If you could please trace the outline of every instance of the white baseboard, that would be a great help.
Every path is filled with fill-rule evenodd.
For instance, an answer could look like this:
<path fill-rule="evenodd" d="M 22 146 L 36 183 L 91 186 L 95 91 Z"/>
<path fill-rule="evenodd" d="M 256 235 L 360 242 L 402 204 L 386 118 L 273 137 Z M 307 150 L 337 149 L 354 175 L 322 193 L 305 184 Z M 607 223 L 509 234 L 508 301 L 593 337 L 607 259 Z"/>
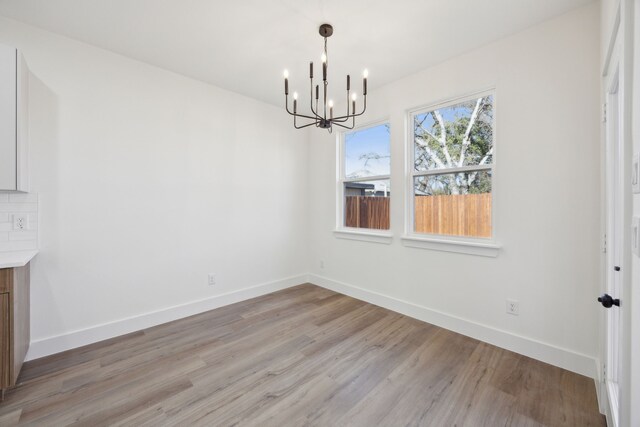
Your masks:
<path fill-rule="evenodd" d="M 309 281 L 314 284 L 393 311 L 412 317 L 479 340 L 532 358 L 597 380 L 598 364 L 596 358 L 567 349 L 546 343 L 448 314 L 422 306 L 340 282 L 319 275 L 309 274 Z"/>
<path fill-rule="evenodd" d="M 65 334 L 32 341 L 26 360 L 31 360 L 134 332 L 176 320 L 308 282 L 391 310 L 497 346 L 595 379 L 598 383 L 598 361 L 593 357 L 519 335 L 431 309 L 314 274 L 302 274 L 275 281 L 265 283 L 205 299 L 179 305 L 71 332 Z"/>
<path fill-rule="evenodd" d="M 31 360 L 90 344 L 176 320 L 249 299 L 287 288 L 308 282 L 308 275 L 303 274 L 265 283 L 235 291 L 205 299 L 166 308 L 159 310 L 90 327 L 85 329 L 73 331 L 65 334 L 32 341 L 26 359 Z"/>

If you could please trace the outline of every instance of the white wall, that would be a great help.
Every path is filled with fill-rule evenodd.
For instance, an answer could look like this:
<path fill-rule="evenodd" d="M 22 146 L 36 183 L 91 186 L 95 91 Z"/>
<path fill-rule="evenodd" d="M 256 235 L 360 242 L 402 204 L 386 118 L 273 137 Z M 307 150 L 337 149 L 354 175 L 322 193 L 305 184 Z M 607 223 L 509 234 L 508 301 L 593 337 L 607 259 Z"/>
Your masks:
<path fill-rule="evenodd" d="M 335 239 L 335 137 L 322 132 L 312 132 L 310 151 L 311 232 L 310 259 L 312 279 L 392 306 L 405 307 L 407 312 L 420 313 L 424 318 L 588 375 L 596 375 L 598 305 L 594 302 L 600 287 L 600 251 L 599 54 L 599 4 L 592 4 L 371 92 L 366 120 L 373 121 L 389 118 L 391 125 L 392 156 L 391 227 L 395 237 L 391 245 Z M 407 109 L 491 87 L 496 87 L 496 166 L 494 182 L 496 239 L 503 246 L 497 259 L 404 247 L 398 238 L 403 234 L 405 121 Z M 520 300 L 520 317 L 505 314 L 505 298 Z"/>
<path fill-rule="evenodd" d="M 32 73 L 30 81 L 30 130 L 31 190 L 40 197 L 40 253 L 32 263 L 32 358 L 146 325 L 145 321 L 121 320 L 274 281 L 265 291 L 299 282 L 306 265 L 307 195 L 307 136 L 294 130 L 281 109 L 77 42 L 0 17 L 0 42 L 21 48 Z M 150 318 L 151 323 L 190 313 L 182 309 Z M 217 285 L 209 288 L 206 274 L 216 273 Z M 202 310 L 218 303 L 196 305 Z M 259 291 L 240 294 L 244 298 Z"/>
<path fill-rule="evenodd" d="M 610 37 L 614 29 L 617 16 L 618 6 L 621 0 L 600 0 L 600 10 L 601 16 L 600 20 L 601 40 L 600 47 L 602 60 L 601 65 L 604 65 L 604 57 L 609 49 Z"/>

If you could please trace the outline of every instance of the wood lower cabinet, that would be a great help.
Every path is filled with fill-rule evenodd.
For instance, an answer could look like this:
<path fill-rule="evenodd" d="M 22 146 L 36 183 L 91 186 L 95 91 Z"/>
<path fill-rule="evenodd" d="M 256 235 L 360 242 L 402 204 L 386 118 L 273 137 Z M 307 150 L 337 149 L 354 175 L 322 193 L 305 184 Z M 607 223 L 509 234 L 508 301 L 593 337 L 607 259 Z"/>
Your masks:
<path fill-rule="evenodd" d="M 22 267 L 0 269 L 0 387 L 3 398 L 6 389 L 15 385 L 29 347 L 30 337 L 30 314 L 29 310 L 30 286 L 30 275 L 29 264 Z"/>

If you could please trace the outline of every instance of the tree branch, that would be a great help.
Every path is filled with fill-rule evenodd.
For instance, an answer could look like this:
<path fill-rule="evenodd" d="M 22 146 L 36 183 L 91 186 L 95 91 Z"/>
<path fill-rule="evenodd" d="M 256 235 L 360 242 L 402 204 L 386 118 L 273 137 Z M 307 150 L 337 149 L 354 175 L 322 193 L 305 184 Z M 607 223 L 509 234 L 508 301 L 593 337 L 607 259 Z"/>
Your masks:
<path fill-rule="evenodd" d="M 441 115 L 438 110 L 433 110 L 432 114 L 439 124 L 441 131 L 440 137 L 438 140 L 440 144 L 446 160 L 449 167 L 453 167 L 453 165 L 450 154 L 449 155 L 448 149 L 446 145 L 446 129 L 444 121 Z"/>
<path fill-rule="evenodd" d="M 423 133 L 424 132 L 435 141 L 439 143 L 439 138 L 438 138 L 434 135 L 429 130 L 425 129 L 422 125 L 423 122 L 422 122 L 417 125 L 422 129 Z"/>
<path fill-rule="evenodd" d="M 479 165 L 480 166 L 485 164 L 489 157 L 490 156 L 492 155 L 493 147 L 489 150 L 489 151 L 483 158 L 480 162 Z M 478 172 L 474 172 L 474 173 L 469 174 L 468 185 L 470 186 L 475 180 Z"/>
<path fill-rule="evenodd" d="M 446 166 L 444 163 L 434 151 L 429 148 L 427 143 L 422 143 L 416 140 L 416 143 L 421 146 L 440 168 L 445 168 Z M 416 125 L 425 133 L 435 141 L 439 143 L 439 139 L 434 136 L 430 131 L 423 127 L 423 124 L 427 117 L 425 114 L 425 118 L 419 123 Z"/>
<path fill-rule="evenodd" d="M 477 101 L 469 121 L 469 123 L 465 132 L 463 139 L 458 163 L 458 167 L 462 167 L 464 162 L 466 150 L 470 143 L 470 136 L 473 125 L 474 125 L 481 107 L 484 98 L 479 98 Z"/>
<path fill-rule="evenodd" d="M 446 168 L 446 166 L 433 150 L 429 148 L 427 143 L 419 141 L 416 139 L 415 141 L 434 161 L 439 168 Z"/>
<path fill-rule="evenodd" d="M 480 162 L 479 165 L 484 165 L 488 159 L 492 154 L 493 150 L 493 147 L 492 147 L 483 158 Z"/>

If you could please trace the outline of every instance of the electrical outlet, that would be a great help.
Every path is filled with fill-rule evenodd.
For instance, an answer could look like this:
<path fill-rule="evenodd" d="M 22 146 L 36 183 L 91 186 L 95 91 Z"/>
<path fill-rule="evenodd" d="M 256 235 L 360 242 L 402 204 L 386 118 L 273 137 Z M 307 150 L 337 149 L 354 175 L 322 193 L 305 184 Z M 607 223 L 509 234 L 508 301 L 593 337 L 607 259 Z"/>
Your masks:
<path fill-rule="evenodd" d="M 29 216 L 26 214 L 14 214 L 13 217 L 13 230 L 28 230 L 29 228 Z"/>
<path fill-rule="evenodd" d="M 216 283 L 216 278 L 215 274 L 209 274 L 208 277 L 208 285 L 211 286 L 215 285 Z"/>
<path fill-rule="evenodd" d="M 506 299 L 506 312 L 509 314 L 518 316 L 519 314 L 519 302 L 515 300 L 510 299 Z"/>

